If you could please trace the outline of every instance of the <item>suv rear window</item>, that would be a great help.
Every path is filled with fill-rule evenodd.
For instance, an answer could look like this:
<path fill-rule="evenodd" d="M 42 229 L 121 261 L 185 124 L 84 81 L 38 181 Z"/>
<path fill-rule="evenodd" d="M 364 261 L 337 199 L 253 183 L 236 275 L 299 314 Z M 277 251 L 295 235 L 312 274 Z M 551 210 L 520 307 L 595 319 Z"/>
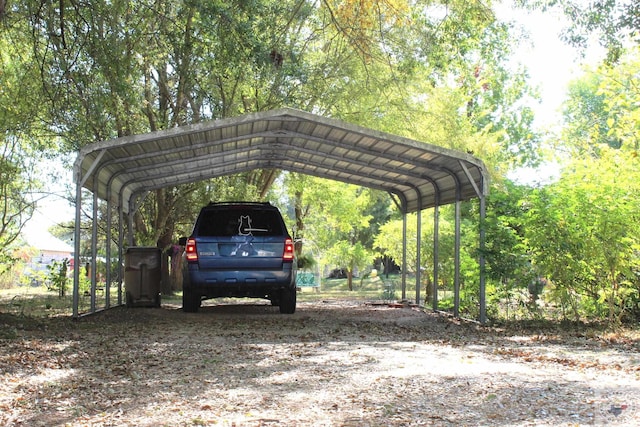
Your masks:
<path fill-rule="evenodd" d="M 251 234 L 255 236 L 282 236 L 286 234 L 283 228 L 283 225 L 277 212 L 272 210 L 258 209 L 227 209 L 221 210 L 213 209 L 203 211 L 199 219 L 196 232 L 198 236 L 207 237 L 219 236 L 222 237 L 228 237 L 236 235 L 246 235 Z"/>

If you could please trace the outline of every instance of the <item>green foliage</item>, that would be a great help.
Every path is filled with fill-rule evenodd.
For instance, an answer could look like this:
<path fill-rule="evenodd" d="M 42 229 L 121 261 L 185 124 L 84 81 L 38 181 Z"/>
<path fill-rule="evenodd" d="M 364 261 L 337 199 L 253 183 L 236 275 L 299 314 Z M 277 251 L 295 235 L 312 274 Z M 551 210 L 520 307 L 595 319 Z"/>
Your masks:
<path fill-rule="evenodd" d="M 445 283 L 452 283 L 454 265 L 453 261 L 454 247 L 454 222 L 452 206 L 440 207 L 439 228 L 439 253 L 440 257 L 439 270 L 441 274 L 440 279 Z M 398 263 L 402 261 L 402 233 L 403 221 L 399 219 L 392 219 L 380 227 L 380 231 L 374 241 L 374 245 L 381 253 L 390 257 Z M 433 263 L 433 250 L 434 232 L 433 208 L 422 212 L 421 227 L 421 256 L 419 262 L 419 266 L 424 269 L 424 273 L 432 281 Z M 408 214 L 407 219 L 407 253 L 407 270 L 414 274 L 418 268 L 416 264 L 417 252 L 417 214 Z M 472 245 L 468 248 L 474 248 L 478 245 Z"/>
<path fill-rule="evenodd" d="M 67 276 L 69 267 L 69 263 L 68 259 L 65 259 L 61 261 L 55 261 L 47 266 L 48 273 L 47 278 L 50 284 L 50 288 L 58 292 L 59 297 L 65 297 L 67 290 L 68 278 Z"/>
<path fill-rule="evenodd" d="M 16 284 L 16 275 L 11 269 L 0 274 L 0 290 L 13 288 Z"/>
<path fill-rule="evenodd" d="M 489 4 L 459 0 L 442 2 L 413 2 L 390 0 L 302 2 L 295 0 L 138 2 L 91 0 L 79 7 L 72 2 L 50 3 L 31 0 L 12 4 L 0 52 L 16 73 L 2 69 L 0 91 L 2 112 L 22 129 L 40 122 L 55 137 L 41 138 L 43 130 L 30 128 L 28 133 L 11 133 L 21 144 L 7 163 L 7 170 L 34 170 L 18 161 L 22 152 L 32 156 L 34 147 L 62 145 L 62 150 L 73 152 L 88 143 L 283 106 L 295 107 L 474 154 L 485 161 L 492 176 L 498 177 L 512 166 L 538 162 L 538 136 L 531 131 L 532 111 L 520 101 L 535 95 L 527 85 L 525 70 L 509 70 L 509 57 L 517 42 L 506 24 L 497 22 Z M 145 196 L 132 219 L 136 244 L 166 247 L 188 233 L 199 208 L 211 200 L 276 200 L 288 215 L 296 235 L 338 266 L 361 269 L 372 262 L 374 243 L 399 261 L 398 217 L 387 194 L 291 173 L 258 170 L 157 191 Z M 510 251 L 505 247 L 511 243 L 521 245 L 519 231 L 506 213 L 491 226 L 499 237 L 489 247 L 495 281 L 507 276 L 512 284 L 521 269 L 523 246 Z M 471 215 L 463 216 L 463 288 L 473 295 L 477 271 L 477 227 Z M 453 284 L 453 222 L 450 208 L 441 209 L 440 285 L 448 290 Z M 99 205 L 99 249 L 106 247 L 105 219 L 111 217 L 114 237 L 119 226 L 116 214 Z M 16 190 L 11 194 L 23 194 L 29 179 L 14 174 L 6 179 Z M 433 245 L 424 244 L 420 264 L 432 271 Z M 423 221 L 423 243 L 432 241 L 432 221 Z M 415 236 L 415 216 L 409 219 L 410 236 Z M 28 216 L 17 200 L 11 206 Z M 80 225 L 83 233 L 92 229 L 88 223 Z M 409 249 L 409 260 L 415 259 L 415 247 Z M 268 193 L 274 183 L 284 189 Z M 81 253 L 88 256 L 88 248 L 81 246 Z M 409 261 L 409 269 L 416 269 L 416 262 Z"/>
<path fill-rule="evenodd" d="M 640 76 L 637 71 L 640 67 L 640 46 L 636 46 L 620 57 L 619 63 L 614 66 L 603 65 L 598 69 L 597 74 L 601 75 L 601 81 L 598 87 L 598 95 L 604 98 L 606 113 L 602 115 L 606 120 L 608 130 L 607 137 L 620 142 L 620 146 L 624 146 L 624 149 L 632 151 L 631 155 L 636 156 L 640 146 Z"/>
<path fill-rule="evenodd" d="M 572 45 L 584 50 L 588 48 L 590 40 L 595 36 L 603 47 L 608 50 L 607 62 L 612 64 L 617 62 L 621 56 L 625 46 L 631 43 L 637 45 L 640 41 L 638 30 L 640 26 L 640 7 L 636 1 L 600 1 L 588 2 L 577 0 L 520 0 L 520 3 L 532 8 L 540 8 L 544 11 L 555 8 L 560 10 L 570 20 L 570 26 L 565 30 L 564 39 Z"/>
<path fill-rule="evenodd" d="M 23 226 L 32 216 L 37 199 L 35 192 L 40 189 L 42 176 L 41 170 L 35 166 L 42 156 L 48 154 L 50 149 L 40 138 L 42 134 L 41 124 L 37 119 L 40 115 L 40 106 L 37 68 L 32 66 L 32 57 L 26 45 L 21 42 L 22 34 L 12 34 L 16 39 L 0 36 L 0 137 L 2 141 L 0 156 L 0 273 L 9 269 L 12 261 L 12 253 Z"/>
<path fill-rule="evenodd" d="M 515 101 L 526 93 L 525 81 L 506 72 L 507 54 L 513 48 L 507 26 L 497 23 L 491 9 L 484 4 L 455 1 L 426 5 L 398 0 L 359 2 L 322 2 L 321 6 L 295 0 L 278 1 L 176 2 L 163 3 L 92 0 L 79 9 L 71 3 L 51 4 L 31 0 L 14 5 L 8 18 L 13 23 L 30 22 L 33 30 L 10 33 L 21 36 L 21 47 L 35 55 L 23 65 L 39 64 L 39 75 L 27 80 L 44 91 L 38 104 L 69 152 L 92 142 L 287 105 L 410 136 L 474 152 L 497 165 L 502 153 L 529 152 L 521 157 L 534 156 L 525 143 L 528 112 L 518 108 Z M 147 196 L 134 221 L 137 242 L 165 246 L 185 230 L 178 218 L 193 214 L 180 208 L 198 205 L 199 195 L 209 187 L 208 183 L 195 190 L 194 186 L 159 190 Z M 242 175 L 252 199 L 263 199 L 279 171 L 252 171 Z M 439 127 L 413 127 L 427 118 Z M 209 193 L 207 199 L 222 199 L 221 194 Z M 367 236 L 358 236 L 363 242 L 377 233 L 375 229 Z M 219 179 L 233 185 L 235 177 Z"/>
<path fill-rule="evenodd" d="M 298 268 L 301 270 L 306 269 L 311 269 L 316 266 L 317 262 L 312 255 L 308 254 L 303 254 L 305 255 L 298 256 L 297 259 Z"/>
<path fill-rule="evenodd" d="M 295 231 L 299 256 L 306 250 L 316 251 L 324 266 L 345 268 L 349 273 L 349 278 L 357 270 L 361 271 L 373 264 L 374 254 L 372 250 L 373 235 L 382 221 L 389 217 L 391 199 L 384 193 L 338 182 L 290 173 L 286 173 L 282 182 L 283 186 L 273 193 L 283 203 L 282 210 L 295 225 Z"/>
<path fill-rule="evenodd" d="M 565 125 L 563 129 L 563 143 L 571 142 L 576 145 L 575 149 L 578 154 L 588 152 L 596 152 L 603 144 L 615 148 L 621 148 L 621 140 L 610 133 L 611 129 L 609 125 L 605 94 L 599 91 L 599 87 L 603 79 L 599 73 L 589 72 L 569 85 L 569 99 L 564 103 L 563 116 Z"/>
<path fill-rule="evenodd" d="M 584 77 L 574 83 L 566 107 L 566 125 L 561 142 L 574 157 L 563 173 L 559 182 L 534 194 L 528 231 L 538 264 L 543 265 L 552 283 L 548 293 L 559 303 L 564 317 L 607 317 L 612 321 L 638 316 L 637 296 L 639 287 L 637 279 L 639 230 L 637 224 L 639 208 L 636 195 L 638 190 L 638 104 L 640 97 L 637 72 L 638 52 L 637 48 L 620 57 L 617 65 L 603 65 L 596 71 L 588 70 Z M 534 231 L 537 227 L 546 230 L 546 236 Z"/>
<path fill-rule="evenodd" d="M 461 270 L 460 281 L 461 295 L 466 292 L 467 298 L 461 300 L 461 312 L 465 313 L 478 312 L 477 308 L 471 307 L 467 304 L 477 304 L 478 296 L 472 297 L 473 292 L 478 293 L 478 279 L 479 275 L 478 254 L 478 231 L 477 212 L 468 212 L 462 215 L 461 224 L 461 233 L 460 258 Z M 453 206 L 440 207 L 438 243 L 438 285 L 439 299 L 438 304 L 441 309 L 449 307 L 446 295 L 453 293 L 455 281 L 455 268 L 454 255 L 455 233 L 454 227 L 455 221 Z M 431 298 L 434 276 L 434 231 L 433 210 L 425 210 L 423 214 L 421 225 L 421 254 L 419 262 L 423 286 L 426 291 L 426 299 Z M 402 257 L 402 220 L 391 220 L 382 226 L 375 240 L 375 247 L 384 254 L 394 259 L 397 263 L 401 263 Z M 414 213 L 407 216 L 407 272 L 414 274 L 417 270 L 417 217 Z"/>
<path fill-rule="evenodd" d="M 347 272 L 349 290 L 353 290 L 352 280 L 354 272 L 357 270 L 362 272 L 366 267 L 372 265 L 373 253 L 369 250 L 360 242 L 351 243 L 347 241 L 342 240 L 337 242 L 326 251 L 325 256 L 326 262 L 332 265 L 344 266 Z"/>
<path fill-rule="evenodd" d="M 606 309 L 611 320 L 622 315 L 628 297 L 636 293 L 638 284 L 635 279 L 639 260 L 637 254 L 640 241 L 640 230 L 638 226 L 640 204 L 637 199 L 639 177 L 637 160 L 623 152 L 610 149 L 602 149 L 600 158 L 587 157 L 574 162 L 561 177 L 558 183 L 548 188 L 535 191 L 532 196 L 526 235 L 532 248 L 535 262 L 542 272 L 554 285 L 555 296 L 559 300 L 564 316 L 572 316 L 578 320 L 584 313 L 583 308 L 589 306 L 589 312 L 599 314 Z"/>
<path fill-rule="evenodd" d="M 503 306 L 507 319 L 510 315 L 509 311 L 515 302 L 516 307 L 520 306 L 523 300 L 529 299 L 532 304 L 526 305 L 535 311 L 535 302 L 541 291 L 535 285 L 539 280 L 539 273 L 532 264 L 531 251 L 525 238 L 524 232 L 526 225 L 526 206 L 530 189 L 516 185 L 507 180 L 498 185 L 494 185 L 491 193 L 487 200 L 487 213 L 484 225 L 487 238 L 484 254 L 487 265 L 487 278 L 498 284 L 493 293 L 497 303 Z"/>
<path fill-rule="evenodd" d="M 396 289 L 396 285 L 394 281 L 390 280 L 385 280 L 383 290 L 380 298 L 384 301 L 395 301 L 397 298 Z"/>
<path fill-rule="evenodd" d="M 403 221 L 400 219 L 393 219 L 382 225 L 379 232 L 374 241 L 374 245 L 382 254 L 390 257 L 398 263 L 401 263 L 403 250 L 402 239 Z M 418 268 L 416 264 L 417 254 L 417 214 L 409 214 L 406 219 L 407 237 L 406 255 L 407 257 L 407 268 L 408 272 L 415 273 Z M 421 238 L 423 242 L 433 242 L 433 221 L 426 220 L 433 211 L 429 210 L 424 212 L 421 224 Z M 419 261 L 419 265 L 424 268 L 433 265 L 433 249 L 432 245 L 421 245 L 421 258 Z M 447 240 L 452 243 L 451 235 L 448 239 L 440 235 L 442 245 L 446 245 Z M 444 228 L 448 226 L 445 219 L 441 219 L 440 226 Z"/>

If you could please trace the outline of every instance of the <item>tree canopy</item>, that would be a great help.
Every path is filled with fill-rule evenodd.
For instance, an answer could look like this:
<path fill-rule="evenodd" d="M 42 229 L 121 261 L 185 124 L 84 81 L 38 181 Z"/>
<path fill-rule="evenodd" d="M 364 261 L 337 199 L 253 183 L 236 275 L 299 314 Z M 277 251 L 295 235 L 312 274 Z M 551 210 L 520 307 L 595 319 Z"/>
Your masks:
<path fill-rule="evenodd" d="M 0 170 L 0 243 L 9 248 L 37 203 L 30 195 L 44 183 L 36 165 L 40 159 L 72 154 L 84 145 L 103 140 L 288 106 L 474 154 L 486 162 L 493 181 L 486 227 L 493 235 L 486 249 L 491 292 L 498 304 L 541 293 L 541 285 L 567 315 L 607 315 L 612 318 L 638 312 L 637 243 L 633 195 L 638 146 L 638 50 L 638 6 L 633 2 L 595 2 L 587 9 L 579 1 L 519 2 L 522 6 L 540 8 L 560 7 L 572 21 L 565 39 L 578 46 L 595 33 L 609 49 L 608 63 L 590 70 L 572 84 L 563 112 L 564 124 L 558 135 L 546 135 L 533 127 L 535 90 L 528 83 L 527 71 L 510 63 L 520 40 L 510 23 L 497 20 L 493 2 L 407 0 L 198 0 L 160 1 L 90 0 L 83 2 L 0 2 L 0 119 L 4 141 Z M 198 209 L 210 200 L 251 199 L 271 200 L 288 212 L 290 227 L 300 235 L 297 250 L 302 254 L 304 241 L 313 241 L 325 261 L 353 271 L 368 269 L 374 256 L 386 255 L 398 259 L 399 214 L 388 194 L 274 170 L 255 170 L 242 174 L 157 190 L 145 200 L 132 217 L 136 243 L 167 248 L 187 232 Z M 543 188 L 521 188 L 506 181 L 505 174 L 516 167 L 538 165 L 544 158 L 539 147 L 543 139 L 552 140 L 568 165 L 557 182 Z M 478 249 L 472 233 L 479 227 L 474 203 L 463 211 L 463 292 L 474 295 Z M 453 274 L 448 257 L 453 246 L 452 211 L 444 208 L 441 217 L 442 266 L 438 286 L 450 286 Z M 102 238 L 107 216 L 117 219 L 101 205 L 99 221 Z M 422 240 L 433 239 L 433 231 L 425 220 Z M 420 265 L 430 264 L 428 248 Z M 541 302 L 534 299 L 530 312 Z"/>

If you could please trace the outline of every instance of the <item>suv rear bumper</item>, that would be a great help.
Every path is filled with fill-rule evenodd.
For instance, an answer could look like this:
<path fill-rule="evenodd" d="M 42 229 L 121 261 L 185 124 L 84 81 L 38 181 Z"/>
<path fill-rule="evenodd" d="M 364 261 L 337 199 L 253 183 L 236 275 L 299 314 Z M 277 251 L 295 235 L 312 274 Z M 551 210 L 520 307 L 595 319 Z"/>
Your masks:
<path fill-rule="evenodd" d="M 249 286 L 245 285 L 237 285 L 223 284 L 225 285 L 211 286 L 200 286 L 190 287 L 191 293 L 207 298 L 219 298 L 223 297 L 242 298 L 270 298 L 272 297 L 282 290 L 291 288 L 289 286 L 281 285 L 272 286 L 274 285 L 265 286 L 264 284 L 258 284 Z"/>
<path fill-rule="evenodd" d="M 252 297 L 261 298 L 283 289 L 293 289 L 295 285 L 295 276 L 291 267 L 276 271 L 269 271 L 209 270 L 202 271 L 192 265 L 188 267 L 183 285 L 192 292 L 209 298 L 224 297 Z"/>

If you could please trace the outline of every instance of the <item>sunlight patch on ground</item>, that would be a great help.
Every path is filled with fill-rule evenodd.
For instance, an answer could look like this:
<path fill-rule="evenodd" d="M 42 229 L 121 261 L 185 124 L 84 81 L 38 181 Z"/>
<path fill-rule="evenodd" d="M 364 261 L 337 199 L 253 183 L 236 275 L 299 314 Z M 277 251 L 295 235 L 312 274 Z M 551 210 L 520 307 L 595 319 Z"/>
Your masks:
<path fill-rule="evenodd" d="M 70 378 L 75 374 L 76 370 L 74 369 L 40 368 L 37 374 L 33 375 L 28 378 L 28 383 L 35 386 L 39 385 L 54 384 L 59 382 L 64 381 Z"/>

